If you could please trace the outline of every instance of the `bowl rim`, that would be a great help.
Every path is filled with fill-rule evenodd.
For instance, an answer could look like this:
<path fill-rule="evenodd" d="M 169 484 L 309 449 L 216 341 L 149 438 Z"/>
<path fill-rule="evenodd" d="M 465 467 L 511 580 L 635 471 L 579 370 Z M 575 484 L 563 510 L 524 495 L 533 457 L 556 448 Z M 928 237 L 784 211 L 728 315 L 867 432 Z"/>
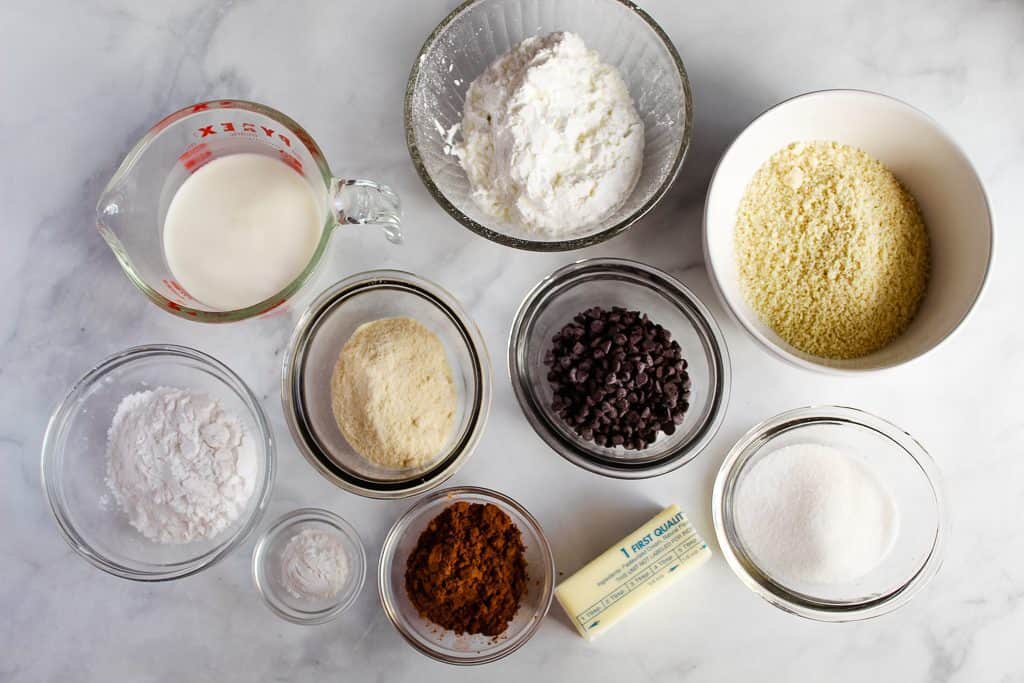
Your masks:
<path fill-rule="evenodd" d="M 525 295 L 516 312 L 509 332 L 507 348 L 509 378 L 521 410 L 536 434 L 553 450 L 572 464 L 594 473 L 617 479 L 643 479 L 667 474 L 694 460 L 710 443 L 717 434 L 727 412 L 731 391 L 731 361 L 725 337 L 710 311 L 697 295 L 680 281 L 663 270 L 634 260 L 612 257 L 597 257 L 578 260 L 560 267 L 542 279 Z M 702 332 L 712 348 L 712 361 L 718 381 L 714 389 L 711 412 L 703 425 L 688 442 L 682 443 L 659 460 L 634 464 L 614 463 L 607 459 L 595 457 L 551 428 L 545 415 L 536 406 L 532 394 L 524 385 L 519 359 L 521 349 L 528 341 L 524 336 L 525 324 L 534 318 L 541 298 L 567 280 L 587 271 L 636 273 L 673 295 L 672 303 L 678 307 L 681 301 L 702 323 Z"/>
<path fill-rule="evenodd" d="M 453 219 L 476 234 L 499 244 L 526 251 L 547 252 L 570 251 L 598 244 L 622 233 L 652 210 L 667 193 L 678 177 L 691 143 L 694 116 L 692 91 L 688 75 L 681 58 L 671 39 L 650 15 L 630 0 L 608 0 L 629 9 L 644 22 L 662 42 L 675 66 L 683 94 L 683 128 L 678 149 L 670 169 L 662 183 L 636 211 L 617 223 L 599 232 L 571 239 L 544 241 L 513 236 L 490 229 L 466 215 L 449 201 L 430 176 L 420 153 L 413 121 L 413 102 L 422 64 L 429 50 L 454 20 L 475 5 L 492 0 L 465 0 L 447 15 L 431 32 L 419 50 L 410 72 L 404 96 L 404 113 L 403 118 L 407 148 L 418 175 L 431 196 Z"/>
<path fill-rule="evenodd" d="M 964 150 L 948 132 L 932 117 L 922 110 L 898 98 L 874 91 L 851 88 L 834 88 L 804 92 L 785 99 L 766 108 L 748 122 L 725 150 L 717 163 L 711 176 L 705 198 L 702 220 L 702 243 L 704 258 L 712 286 L 718 298 L 729 315 L 758 345 L 789 364 L 798 368 L 836 376 L 854 376 L 887 371 L 919 360 L 931 354 L 961 330 L 969 317 L 974 313 L 988 288 L 996 244 L 995 223 L 989 198 L 977 170 Z M 814 97 L 828 97 L 834 95 L 854 95 L 883 99 L 905 107 L 933 128 L 961 157 L 973 176 L 983 199 L 988 229 L 988 253 L 984 271 L 973 300 L 959 320 L 947 333 L 928 348 L 906 359 L 872 367 L 838 367 L 805 359 L 776 344 L 764 336 L 743 316 L 738 312 L 720 284 L 718 271 L 711 257 L 708 236 L 708 212 L 711 198 L 722 164 L 753 125 L 767 115 L 798 100 Z"/>
<path fill-rule="evenodd" d="M 362 271 L 342 279 L 322 291 L 297 320 L 282 360 L 281 379 L 281 397 L 283 413 L 294 442 L 308 463 L 325 478 L 338 487 L 364 497 L 380 499 L 398 499 L 413 496 L 439 486 L 456 473 L 476 449 L 485 429 L 492 399 L 492 367 L 486 343 L 478 327 L 454 295 L 436 283 L 407 271 L 388 269 Z M 406 480 L 396 480 L 385 483 L 368 480 L 346 469 L 334 461 L 321 449 L 307 424 L 307 417 L 301 409 L 305 402 L 302 398 L 302 380 L 310 335 L 323 317 L 352 297 L 370 291 L 397 287 L 412 292 L 445 314 L 457 328 L 471 354 L 477 401 L 471 408 L 468 428 L 462 440 L 454 445 L 446 457 L 439 459 L 431 469 Z"/>
<path fill-rule="evenodd" d="M 491 489 L 475 486 L 457 486 L 435 491 L 421 498 L 396 520 L 389 530 L 382 543 L 377 572 L 378 594 L 382 608 L 390 621 L 402 637 L 419 652 L 435 660 L 458 666 L 470 666 L 484 664 L 501 659 L 520 649 L 537 633 L 553 602 L 556 567 L 551 545 L 538 520 L 524 507 L 511 497 Z M 424 646 L 405 631 L 397 615 L 398 610 L 385 588 L 399 538 L 407 531 L 409 521 L 429 505 L 441 499 L 457 502 L 466 496 L 476 496 L 512 509 L 526 520 L 538 540 L 539 550 L 543 558 L 544 583 L 540 606 L 530 624 L 523 632 L 523 636 L 515 643 L 504 648 L 499 647 L 488 654 L 456 659 Z"/>
<path fill-rule="evenodd" d="M 148 344 L 131 347 L 110 355 L 91 368 L 73 384 L 51 414 L 43 439 L 40 462 L 41 483 L 50 510 L 63 538 L 74 551 L 94 566 L 114 576 L 124 579 L 143 582 L 157 582 L 174 580 L 193 575 L 217 563 L 242 544 L 257 527 L 269 503 L 276 473 L 276 447 L 271 429 L 259 401 L 245 382 L 226 365 L 215 358 L 193 348 L 174 344 Z M 248 519 L 218 548 L 196 558 L 168 565 L 170 569 L 163 571 L 136 570 L 108 559 L 93 549 L 67 517 L 56 490 L 62 487 L 51 472 L 57 454 L 58 440 L 73 415 L 76 402 L 81 392 L 101 380 L 111 371 L 139 359 L 147 357 L 188 359 L 206 367 L 210 374 L 237 394 L 243 401 L 258 429 L 265 469 L 262 488 L 254 493 L 256 503 Z"/>
<path fill-rule="evenodd" d="M 782 610 L 811 620 L 833 623 L 867 620 L 887 614 L 905 605 L 931 581 L 941 568 L 950 530 L 948 499 L 938 465 L 921 443 L 906 431 L 885 419 L 866 411 L 846 406 L 825 404 L 794 408 L 769 417 L 748 430 L 730 449 L 715 477 L 711 503 L 714 528 L 718 543 L 729 567 L 745 586 L 767 602 Z M 789 590 L 763 573 L 747 555 L 735 547 L 726 528 L 726 520 L 733 517 L 725 506 L 725 490 L 732 486 L 748 458 L 743 458 L 752 445 L 788 430 L 812 424 L 837 421 L 853 424 L 870 430 L 894 442 L 919 467 L 935 498 L 937 516 L 932 547 L 921 565 L 900 587 L 881 597 L 847 606 L 815 600 Z"/>
<path fill-rule="evenodd" d="M 352 606 L 361 593 L 365 584 L 368 563 L 364 542 L 354 526 L 336 513 L 323 508 L 302 507 L 283 514 L 273 521 L 259 536 L 252 552 L 251 573 L 254 584 L 264 604 L 276 615 L 292 623 L 304 625 L 318 625 L 332 620 Z M 331 607 L 311 614 L 308 618 L 299 617 L 295 613 L 283 609 L 269 598 L 271 590 L 263 584 L 261 568 L 268 559 L 266 554 L 271 541 L 294 525 L 307 522 L 319 522 L 331 526 L 353 543 L 357 550 L 353 563 L 358 570 L 349 595 Z"/>

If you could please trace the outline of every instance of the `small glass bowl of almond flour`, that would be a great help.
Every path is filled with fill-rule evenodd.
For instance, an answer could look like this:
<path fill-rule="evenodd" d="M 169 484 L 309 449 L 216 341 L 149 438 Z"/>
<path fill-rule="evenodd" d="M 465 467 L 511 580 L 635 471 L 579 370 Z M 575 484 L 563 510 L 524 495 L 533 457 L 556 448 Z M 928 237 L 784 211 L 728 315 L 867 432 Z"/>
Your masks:
<path fill-rule="evenodd" d="M 452 476 L 472 454 L 483 433 L 491 402 L 491 367 L 487 349 L 479 329 L 452 294 L 437 285 L 410 273 L 388 269 L 362 272 L 342 280 L 323 291 L 300 317 L 284 358 L 282 373 L 282 408 L 291 433 L 304 458 L 330 482 L 353 493 L 371 498 L 394 499 L 416 495 L 439 485 Z M 367 457 L 352 444 L 340 428 L 333 406 L 333 376 L 342 350 L 364 326 L 384 319 L 411 319 L 435 336 L 445 356 L 455 397 L 450 429 L 435 455 L 398 468 Z M 389 394 L 384 402 L 392 407 L 397 402 L 410 399 L 408 394 Z M 380 411 L 379 403 L 368 399 L 366 405 Z"/>
<path fill-rule="evenodd" d="M 293 623 L 313 625 L 324 623 L 338 616 L 354 603 L 364 585 L 366 570 L 366 556 L 363 544 L 356 530 L 338 515 L 324 509 L 304 508 L 288 513 L 274 521 L 258 540 L 253 553 L 252 564 L 253 579 L 264 603 L 278 616 Z"/>
<path fill-rule="evenodd" d="M 678 175 L 691 139 L 693 106 L 689 81 L 680 57 L 668 36 L 643 10 L 624 0 L 470 0 L 455 8 L 430 34 L 416 59 L 407 86 L 404 109 L 407 146 L 417 172 L 435 201 L 467 230 L 504 245 L 532 251 L 566 251 L 597 244 L 625 231 L 658 203 Z M 524 80 L 510 70 L 494 82 L 479 77 L 499 60 L 534 38 L 544 42 L 561 33 L 582 39 L 587 50 L 596 52 L 602 64 L 615 68 L 625 85 L 643 129 L 642 161 L 637 165 L 635 148 L 624 157 L 614 152 L 618 117 L 608 114 L 599 123 L 587 122 L 588 112 L 616 110 L 618 86 L 609 89 L 604 78 L 581 77 L 574 86 L 572 74 L 603 73 L 599 67 L 552 50 L 557 86 L 533 102 L 559 102 L 573 111 L 556 112 L 557 104 L 521 127 L 510 119 L 508 130 L 517 130 L 514 144 L 541 151 L 536 154 L 504 154 L 499 158 L 536 159 L 535 168 L 526 173 L 519 202 L 504 197 L 492 208 L 476 179 L 497 178 L 496 187 L 509 187 L 500 177 L 521 178 L 516 167 L 506 174 L 502 165 L 487 160 L 491 144 L 471 144 L 488 136 L 465 122 L 479 119 L 493 122 L 493 136 L 503 136 L 504 116 L 479 117 L 478 105 L 494 99 L 494 92 Z M 532 207 L 545 215 L 556 206 L 569 206 L 572 219 L 587 217 L 581 224 L 568 227 L 566 222 L 524 224 L 522 207 Z M 564 119 L 571 119 L 566 135 L 577 144 L 561 146 L 570 154 L 550 153 L 542 141 L 552 142 Z M 635 181 L 631 191 L 604 173 L 616 174 L 628 166 Z M 601 187 L 620 198 L 606 210 L 594 211 L 608 196 Z M 580 82 L 596 84 L 593 92 L 576 90 Z M 593 96 L 594 106 L 571 106 Z M 563 193 L 565 185 L 574 185 L 578 193 Z M 466 98 L 475 80 L 477 96 Z M 462 163 L 476 156 L 485 163 Z M 551 197 L 574 197 L 565 204 Z M 564 167 L 559 165 L 571 157 L 576 160 Z M 481 173 L 466 173 L 479 166 Z"/>
<path fill-rule="evenodd" d="M 912 436 L 887 421 L 860 410 L 835 405 L 792 409 L 756 425 L 734 445 L 722 464 L 713 488 L 712 509 L 716 534 L 727 564 L 746 586 L 775 607 L 802 617 L 830 623 L 863 620 L 886 614 L 906 604 L 925 587 L 941 567 L 948 533 L 947 505 L 938 467 L 924 448 Z"/>
<path fill-rule="evenodd" d="M 191 348 L 169 345 L 151 345 L 129 348 L 104 360 L 75 383 L 51 417 L 42 446 L 42 479 L 45 493 L 64 538 L 75 551 L 93 565 L 113 575 L 137 581 L 165 581 L 192 575 L 215 564 L 240 545 L 257 526 L 270 498 L 275 469 L 275 448 L 268 422 L 254 394 L 238 376 L 218 360 Z M 213 401 L 240 430 L 251 467 L 245 468 L 246 494 L 231 502 L 226 516 L 209 527 L 202 527 L 211 520 L 188 520 L 194 525 L 185 542 L 167 530 L 182 532 L 172 524 L 183 520 L 173 516 L 162 537 L 152 537 L 152 517 L 130 517 L 117 499 L 108 480 L 108 433 L 125 397 L 142 392 L 160 393 L 162 387 L 173 388 L 199 402 Z"/>

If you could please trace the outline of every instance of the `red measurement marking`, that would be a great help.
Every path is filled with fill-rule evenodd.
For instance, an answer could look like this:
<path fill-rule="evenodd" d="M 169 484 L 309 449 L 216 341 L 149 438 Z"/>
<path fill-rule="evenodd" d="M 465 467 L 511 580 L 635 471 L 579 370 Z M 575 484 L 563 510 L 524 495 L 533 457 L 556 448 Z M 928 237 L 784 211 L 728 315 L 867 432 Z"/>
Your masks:
<path fill-rule="evenodd" d="M 212 158 L 212 153 L 207 145 L 204 143 L 190 147 L 179 157 L 179 161 L 188 172 L 193 172 L 200 166 Z"/>
<path fill-rule="evenodd" d="M 303 163 L 295 156 L 283 150 L 279 150 L 278 153 L 281 160 L 297 172 L 302 173 Z"/>
<path fill-rule="evenodd" d="M 169 301 L 167 305 L 170 308 L 177 311 L 181 311 L 182 309 L 180 305 L 174 302 Z"/>
<path fill-rule="evenodd" d="M 187 301 L 192 298 L 184 288 L 180 284 L 173 280 L 163 279 L 162 281 L 171 292 L 183 301 Z M 180 311 L 180 307 L 173 303 L 169 303 L 171 307 L 175 308 Z"/>
<path fill-rule="evenodd" d="M 200 103 L 193 106 L 191 111 L 194 113 L 201 111 L 209 110 L 209 103 Z"/>
<path fill-rule="evenodd" d="M 165 117 L 155 124 L 151 130 L 151 132 L 155 133 L 160 131 L 167 127 L 173 122 L 177 120 L 180 115 L 176 112 Z"/>
<path fill-rule="evenodd" d="M 308 149 L 312 150 L 316 149 L 315 143 L 309 135 L 303 131 L 299 131 L 295 133 L 295 134 L 299 141 L 303 143 Z"/>

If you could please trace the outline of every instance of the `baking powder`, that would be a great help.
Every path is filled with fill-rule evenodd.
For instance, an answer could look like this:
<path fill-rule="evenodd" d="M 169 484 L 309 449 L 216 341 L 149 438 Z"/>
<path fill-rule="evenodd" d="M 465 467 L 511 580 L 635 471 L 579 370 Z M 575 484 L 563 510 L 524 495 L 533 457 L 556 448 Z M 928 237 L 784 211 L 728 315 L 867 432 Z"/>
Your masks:
<path fill-rule="evenodd" d="M 344 587 L 349 576 L 350 564 L 343 542 L 336 534 L 308 528 L 302 530 L 290 539 L 282 553 L 282 570 L 283 584 L 288 593 L 297 599 L 329 598 L 338 594 Z"/>

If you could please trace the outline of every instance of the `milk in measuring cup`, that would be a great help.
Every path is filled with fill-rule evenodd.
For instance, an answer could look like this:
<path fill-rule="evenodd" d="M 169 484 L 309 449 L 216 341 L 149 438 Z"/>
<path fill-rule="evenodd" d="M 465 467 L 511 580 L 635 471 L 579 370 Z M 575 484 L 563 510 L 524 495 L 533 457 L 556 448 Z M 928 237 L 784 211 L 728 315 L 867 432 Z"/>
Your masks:
<path fill-rule="evenodd" d="M 212 160 L 187 178 L 174 195 L 164 220 L 163 243 L 168 265 L 178 283 L 196 300 L 216 310 L 234 310 L 254 305 L 276 294 L 296 278 L 309 263 L 320 239 L 324 224 L 324 207 L 307 181 L 290 167 L 277 159 L 254 153 L 239 153 Z"/>

